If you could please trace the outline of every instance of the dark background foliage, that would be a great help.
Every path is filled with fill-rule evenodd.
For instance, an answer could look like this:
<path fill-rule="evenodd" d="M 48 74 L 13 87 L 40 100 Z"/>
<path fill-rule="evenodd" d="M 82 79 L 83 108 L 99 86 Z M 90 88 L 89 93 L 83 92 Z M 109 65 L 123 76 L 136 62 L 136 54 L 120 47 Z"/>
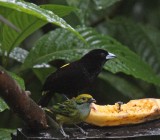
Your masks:
<path fill-rule="evenodd" d="M 79 59 L 84 53 L 94 48 L 101 48 L 109 50 L 117 55 L 117 59 L 114 60 L 105 65 L 103 70 L 94 84 L 90 92 L 97 101 L 98 104 L 113 104 L 118 101 L 127 102 L 132 99 L 146 98 L 150 97 L 155 98 L 159 98 L 160 92 L 160 80 L 159 76 L 160 72 L 160 15 L 160 0 L 154 0 L 150 1 L 142 0 L 53 0 L 34 0 L 9 2 L 0 0 L 0 28 L 1 32 L 0 37 L 0 63 L 23 88 L 32 92 L 31 97 L 36 101 L 41 97 L 41 88 L 46 76 L 57 68 L 68 62 Z M 0 100 L 0 138 L 8 138 L 9 133 L 17 128 L 22 126 L 22 122 L 12 111 L 8 110 L 6 105 L 3 100 Z M 53 11 L 49 13 L 46 9 Z"/>

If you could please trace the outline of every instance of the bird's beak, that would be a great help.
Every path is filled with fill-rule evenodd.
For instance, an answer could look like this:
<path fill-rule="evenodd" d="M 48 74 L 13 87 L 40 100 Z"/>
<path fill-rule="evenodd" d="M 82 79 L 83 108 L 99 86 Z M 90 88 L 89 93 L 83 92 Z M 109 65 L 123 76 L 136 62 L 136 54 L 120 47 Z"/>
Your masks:
<path fill-rule="evenodd" d="M 109 54 L 106 56 L 106 59 L 112 59 L 116 57 L 116 55 L 111 53 L 107 53 Z"/>
<path fill-rule="evenodd" d="M 92 98 L 87 101 L 90 103 L 96 103 L 96 100 L 93 98 Z"/>

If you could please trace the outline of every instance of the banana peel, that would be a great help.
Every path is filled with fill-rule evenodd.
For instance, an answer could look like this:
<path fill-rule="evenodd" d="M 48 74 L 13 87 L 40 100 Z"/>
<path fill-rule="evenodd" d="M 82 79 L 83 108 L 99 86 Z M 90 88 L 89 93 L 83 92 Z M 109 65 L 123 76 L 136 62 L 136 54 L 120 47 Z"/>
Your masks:
<path fill-rule="evenodd" d="M 102 127 L 107 126 L 119 126 L 123 125 L 136 124 L 149 121 L 152 120 L 159 119 L 160 117 L 160 99 L 149 98 L 145 98 L 145 99 L 132 100 L 125 104 L 116 103 L 113 105 L 98 105 L 94 103 L 92 103 L 91 107 L 91 111 L 89 115 L 85 121 L 86 122 L 90 124 Z"/>

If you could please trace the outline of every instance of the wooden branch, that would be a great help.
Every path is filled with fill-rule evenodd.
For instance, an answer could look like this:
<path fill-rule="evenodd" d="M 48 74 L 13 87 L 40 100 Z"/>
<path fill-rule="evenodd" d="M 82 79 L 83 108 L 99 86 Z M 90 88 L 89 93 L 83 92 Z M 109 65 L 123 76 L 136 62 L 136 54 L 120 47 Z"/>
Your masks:
<path fill-rule="evenodd" d="M 25 91 L 21 89 L 17 83 L 8 75 L 6 71 L 1 68 L 0 69 L 0 95 L 5 101 L 8 105 L 21 119 L 25 121 L 25 122 L 30 128 L 37 129 L 44 129 L 48 127 L 47 123 L 47 119 L 44 111 L 31 99 Z"/>
<path fill-rule="evenodd" d="M 112 139 L 117 140 L 115 139 L 122 140 L 136 140 L 145 139 L 149 140 L 152 139 L 156 139 L 156 140 L 160 139 L 160 128 L 159 130 L 160 124 L 160 120 L 156 120 L 136 125 L 123 126 L 105 127 L 96 127 L 89 125 L 83 125 L 82 129 L 83 128 L 87 133 L 88 131 L 88 135 L 85 135 L 80 132 L 79 129 L 71 127 L 69 128 L 65 128 L 65 132 L 69 133 L 70 135 L 70 139 L 85 139 L 89 140 L 102 139 L 107 139 L 111 140 Z M 48 134 L 44 137 L 38 134 L 33 134 L 32 132 L 28 132 L 28 130 L 22 129 L 17 129 L 17 134 L 13 135 L 12 134 L 12 139 L 15 140 L 19 139 L 38 140 L 51 140 L 64 139 L 64 137 L 57 132 L 55 132 L 55 129 L 48 129 L 41 132 L 44 134 Z"/>

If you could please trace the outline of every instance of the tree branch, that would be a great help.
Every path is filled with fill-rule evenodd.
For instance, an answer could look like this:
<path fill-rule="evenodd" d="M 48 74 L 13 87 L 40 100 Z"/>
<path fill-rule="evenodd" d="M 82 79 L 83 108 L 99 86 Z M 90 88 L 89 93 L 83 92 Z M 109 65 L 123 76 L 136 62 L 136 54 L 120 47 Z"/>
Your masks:
<path fill-rule="evenodd" d="M 0 95 L 5 101 L 8 105 L 21 119 L 25 121 L 25 122 L 30 128 L 37 129 L 43 129 L 48 127 L 47 123 L 47 119 L 44 111 L 31 99 L 25 91 L 21 89 L 17 83 L 8 75 L 6 71 L 1 68 L 0 69 Z"/>

